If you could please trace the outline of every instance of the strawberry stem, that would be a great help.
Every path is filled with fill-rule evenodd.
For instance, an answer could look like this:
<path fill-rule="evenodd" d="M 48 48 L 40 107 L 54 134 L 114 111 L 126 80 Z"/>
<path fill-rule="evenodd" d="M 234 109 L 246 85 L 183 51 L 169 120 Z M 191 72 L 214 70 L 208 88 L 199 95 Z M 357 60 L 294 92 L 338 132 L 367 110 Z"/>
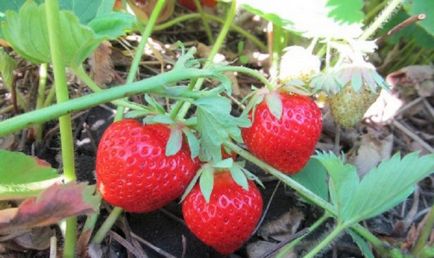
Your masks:
<path fill-rule="evenodd" d="M 229 141 L 228 141 L 223 144 L 232 151 L 238 154 L 245 159 L 250 162 L 274 176 L 293 189 L 300 195 L 323 209 L 332 216 L 337 217 L 337 212 L 335 208 L 328 202 L 324 200 L 308 189 L 293 179 L 254 156 L 250 153 L 237 145 Z M 368 230 L 362 226 L 357 223 L 349 226 L 360 235 L 373 244 L 374 247 L 382 254 L 386 254 L 387 250 L 384 246 L 383 242 L 374 235 Z"/>
<path fill-rule="evenodd" d="M 156 23 L 160 13 L 164 6 L 167 0 L 158 0 L 152 12 L 148 22 L 142 34 L 142 36 L 138 46 L 136 48 L 134 57 L 128 74 L 126 83 L 132 83 L 135 79 L 144 50 L 150 36 Z M 115 121 L 122 119 L 125 108 L 124 106 L 118 106 L 116 112 Z"/>
<path fill-rule="evenodd" d="M 209 68 L 213 63 L 214 58 L 222 46 L 224 42 L 229 31 L 230 26 L 235 18 L 236 12 L 236 0 L 233 0 L 231 4 L 224 23 L 222 28 L 216 40 L 216 41 L 211 50 L 204 66 L 204 68 Z M 179 100 L 175 105 L 170 114 L 172 118 L 177 118 L 175 117 L 181 118 L 185 117 L 186 114 L 191 105 L 192 104 L 184 102 Z M 189 85 L 189 89 L 194 90 L 198 90 L 203 86 L 204 79 L 201 78 L 197 80 L 191 80 Z"/>
<path fill-rule="evenodd" d="M 326 213 L 319 218 L 316 222 L 309 227 L 306 233 L 299 237 L 293 240 L 289 243 L 280 249 L 278 253 L 275 257 L 276 258 L 283 258 L 288 257 L 289 253 L 293 250 L 295 246 L 299 243 L 307 236 L 312 232 L 314 231 L 320 226 L 329 218 L 330 218 L 330 214 Z"/>
<path fill-rule="evenodd" d="M 69 100 L 69 96 L 65 68 L 62 51 L 63 46 L 59 36 L 61 32 L 60 23 L 59 4 L 57 0 L 47 0 L 45 3 L 45 9 L 47 20 L 48 31 L 50 50 L 52 59 L 55 82 L 55 87 L 57 102 L 60 103 L 64 103 Z M 70 113 L 59 117 L 59 123 L 61 142 L 61 152 L 63 164 L 63 170 L 66 183 L 67 182 L 75 181 L 76 179 L 74 155 L 74 146 Z M 74 257 L 77 231 L 77 222 L 75 217 L 71 217 L 66 220 L 64 255 L 66 257 Z"/>
<path fill-rule="evenodd" d="M 159 25 L 155 26 L 154 31 L 159 31 L 164 30 L 173 26 L 177 25 L 182 22 L 192 19 L 197 19 L 201 18 L 201 15 L 197 13 L 193 13 L 184 15 L 175 18 Z M 260 40 L 254 35 L 240 27 L 235 24 L 231 24 L 230 29 L 240 34 L 249 40 L 257 46 L 262 52 L 266 52 L 267 50 L 267 46 Z M 225 20 L 218 17 L 210 14 L 204 13 L 204 16 L 208 19 L 212 21 L 224 24 Z"/>
<path fill-rule="evenodd" d="M 108 232 L 109 232 L 113 225 L 121 214 L 122 214 L 123 210 L 123 209 L 118 207 L 114 207 L 110 214 L 95 234 L 94 238 L 92 239 L 91 243 L 97 244 L 101 244 L 105 237 Z"/>
<path fill-rule="evenodd" d="M 337 224 L 337 226 L 318 244 L 307 254 L 303 257 L 306 258 L 313 258 L 322 250 L 332 243 L 332 241 L 340 235 L 342 231 L 346 229 L 346 227 L 345 226 L 341 224 Z"/>
<path fill-rule="evenodd" d="M 72 70 L 77 77 L 81 80 L 94 92 L 101 92 L 103 89 L 100 88 L 89 76 L 85 71 L 82 65 L 81 66 L 74 68 L 72 68 Z M 120 99 L 122 100 L 118 100 L 112 101 L 112 103 L 118 106 L 123 106 L 129 108 L 133 110 L 147 111 L 151 112 L 147 107 L 136 103 Z"/>
<path fill-rule="evenodd" d="M 368 27 L 363 33 L 360 37 L 360 40 L 366 40 L 370 38 L 378 29 L 384 25 L 398 8 L 402 3 L 403 0 L 390 0 L 386 7 Z"/>
<path fill-rule="evenodd" d="M 205 16 L 205 12 L 204 12 L 201 4 L 199 0 L 194 0 L 194 3 L 196 7 L 197 11 L 200 15 L 203 22 L 204 28 L 208 38 L 210 44 L 213 44 L 214 42 L 214 40 L 212 34 L 207 17 Z"/>

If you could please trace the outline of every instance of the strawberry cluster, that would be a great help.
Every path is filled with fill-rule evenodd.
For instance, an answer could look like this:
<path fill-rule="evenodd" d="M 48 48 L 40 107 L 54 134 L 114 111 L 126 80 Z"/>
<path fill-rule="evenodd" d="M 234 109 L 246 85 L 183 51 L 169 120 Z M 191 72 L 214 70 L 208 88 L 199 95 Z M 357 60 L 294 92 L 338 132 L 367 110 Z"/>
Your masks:
<path fill-rule="evenodd" d="M 262 214 L 263 202 L 260 192 L 250 177 L 246 176 L 242 169 L 232 167 L 233 161 L 237 157 L 235 153 L 228 154 L 225 148 L 221 148 L 223 161 L 230 160 L 228 168 L 212 168 L 207 177 L 211 183 L 210 190 L 203 190 L 195 175 L 205 176 L 204 167 L 208 168 L 212 165 L 202 165 L 198 158 L 191 154 L 190 146 L 181 135 L 179 149 L 174 155 L 168 155 L 167 150 L 173 128 L 166 124 L 143 124 L 131 119 L 125 119 L 109 125 L 98 146 L 96 165 L 97 186 L 104 199 L 110 204 L 120 207 L 129 212 L 149 212 L 160 208 L 179 197 L 188 189 L 182 207 L 183 215 L 187 226 L 200 240 L 223 254 L 229 254 L 240 248 L 251 236 Z M 251 126 L 241 129 L 242 138 L 250 152 L 271 165 L 285 173 L 294 174 L 304 167 L 313 151 L 320 135 L 322 123 L 320 110 L 309 97 L 274 91 L 274 98 L 280 108 L 280 118 L 274 114 L 269 100 L 263 100 L 250 113 Z M 203 192 L 209 191 L 208 196 Z"/>

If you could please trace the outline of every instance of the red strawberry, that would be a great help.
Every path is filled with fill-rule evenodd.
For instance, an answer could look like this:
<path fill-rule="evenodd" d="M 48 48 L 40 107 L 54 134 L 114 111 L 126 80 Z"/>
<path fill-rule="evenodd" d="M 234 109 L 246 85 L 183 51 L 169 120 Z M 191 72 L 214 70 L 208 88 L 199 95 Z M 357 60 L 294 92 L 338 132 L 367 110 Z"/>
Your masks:
<path fill-rule="evenodd" d="M 298 95 L 291 95 L 287 93 L 278 93 L 282 102 L 282 116 L 279 120 L 271 113 L 265 100 L 260 103 L 256 108 L 254 115 L 252 127 L 246 128 L 242 128 L 242 137 L 248 149 L 259 158 L 285 173 L 290 174 L 294 174 L 301 170 L 306 164 L 314 150 L 316 144 L 319 139 L 322 128 L 322 118 L 320 110 L 314 102 L 309 97 Z M 252 111 L 249 115 L 252 119 Z"/>
<path fill-rule="evenodd" d="M 186 198 L 183 203 L 182 211 L 186 223 L 188 227 L 199 239 L 219 252 L 226 255 L 232 253 L 239 248 L 249 239 L 259 220 L 262 213 L 263 203 L 261 195 L 254 183 L 250 180 L 248 190 L 244 189 L 233 180 L 229 172 L 225 171 L 223 172 L 217 172 L 214 177 L 214 184 L 209 203 L 206 202 L 197 183 L 193 189 Z"/>
<path fill-rule="evenodd" d="M 194 176 L 199 167 L 198 159 L 192 160 L 187 144 L 183 143 L 181 150 L 176 155 L 165 157 L 165 148 L 171 131 L 167 126 L 159 124 L 149 125 L 144 125 L 134 120 L 126 119 L 110 125 L 104 133 L 98 147 L 96 163 L 97 186 L 103 197 L 109 203 L 122 208 L 130 212 L 148 212 L 160 208 L 180 196 Z"/>

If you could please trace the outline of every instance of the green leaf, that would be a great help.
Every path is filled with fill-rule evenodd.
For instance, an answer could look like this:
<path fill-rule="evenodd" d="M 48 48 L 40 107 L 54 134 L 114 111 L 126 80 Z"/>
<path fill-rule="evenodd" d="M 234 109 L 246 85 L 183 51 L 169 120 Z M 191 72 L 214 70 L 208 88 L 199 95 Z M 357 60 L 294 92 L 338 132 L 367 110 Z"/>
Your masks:
<path fill-rule="evenodd" d="M 112 12 L 97 17 L 89 22 L 88 26 L 95 32 L 97 38 L 102 39 L 108 39 L 113 40 L 117 38 L 121 35 L 125 34 L 126 31 L 132 29 L 136 22 L 136 18 L 130 14 L 118 12 Z"/>
<path fill-rule="evenodd" d="M 200 135 L 201 154 L 200 155 L 202 161 L 217 161 L 221 160 L 221 147 L 224 142 L 232 139 L 238 142 L 242 141 L 240 127 L 246 127 L 250 126 L 250 121 L 245 117 L 235 117 L 231 115 L 231 102 L 226 98 L 219 96 L 211 96 L 198 99 L 194 103 L 197 107 L 197 124 L 196 128 Z"/>
<path fill-rule="evenodd" d="M 40 191 L 46 188 L 54 183 L 59 181 L 59 176 L 56 170 L 51 167 L 48 163 L 35 157 L 28 156 L 20 152 L 12 152 L 4 150 L 0 150 L 0 200 L 15 199 L 19 199 L 35 195 Z"/>
<path fill-rule="evenodd" d="M 296 181 L 323 199 L 323 200 L 328 201 L 329 199 L 328 187 L 327 178 L 327 172 L 322 164 L 316 158 L 312 158 L 303 169 L 291 178 Z"/>
<path fill-rule="evenodd" d="M 342 212 L 349 204 L 358 184 L 358 178 L 356 169 L 353 165 L 346 164 L 338 157 L 334 153 L 328 152 L 330 153 L 323 153 L 317 154 L 314 158 L 318 160 L 325 168 L 328 172 L 330 176 L 329 185 L 330 196 L 332 201 L 337 209 L 338 213 L 338 218 L 343 219 Z"/>
<path fill-rule="evenodd" d="M 102 0 L 100 6 L 98 8 L 96 15 L 96 17 L 102 16 L 113 12 L 113 7 L 116 0 Z"/>
<path fill-rule="evenodd" d="M 87 24 L 93 19 L 97 16 L 98 11 L 102 8 L 107 8 L 106 5 L 108 4 L 106 0 L 105 7 L 103 6 L 102 5 L 103 0 L 91 0 L 93 1 L 85 0 L 60 0 L 59 2 L 61 10 L 69 10 L 73 12 L 79 19 L 81 23 L 85 25 Z"/>
<path fill-rule="evenodd" d="M 421 0 L 414 0 L 410 1 L 406 1 L 406 5 L 405 3 L 404 8 L 406 10 L 408 14 L 412 16 L 414 15 L 418 15 L 422 13 L 426 14 L 426 18 L 422 21 L 418 22 L 419 25 L 426 31 L 433 36 L 434 36 L 434 3 L 433 1 Z"/>
<path fill-rule="evenodd" d="M 187 139 L 187 140 L 190 150 L 192 160 L 199 156 L 200 148 L 200 146 L 199 141 L 191 130 L 187 128 L 183 128 L 182 132 L 183 131 Z"/>
<path fill-rule="evenodd" d="M 213 165 L 214 168 L 231 168 L 234 164 L 234 163 L 232 158 L 229 158 L 219 161 L 214 164 Z"/>
<path fill-rule="evenodd" d="M 35 63 L 48 63 L 51 61 L 44 5 L 37 6 L 34 2 L 26 2 L 18 13 L 10 11 L 6 12 L 5 20 L 2 24 L 2 30 L 5 38 L 18 53 L 25 58 Z M 66 11 L 60 11 L 60 26 L 62 29 L 61 37 L 63 48 L 63 54 L 65 65 L 74 66 L 81 64 L 93 51 L 97 47 L 101 41 L 96 40 L 94 33 L 90 28 L 80 25 L 78 19 L 73 13 Z"/>
<path fill-rule="evenodd" d="M 265 99 L 267 104 L 267 106 L 271 113 L 279 120 L 281 119 L 283 109 L 282 104 L 282 100 L 281 102 L 280 96 L 277 92 L 273 92 L 271 93 L 266 95 Z"/>
<path fill-rule="evenodd" d="M 368 244 L 364 239 L 351 229 L 347 230 L 347 231 L 350 235 L 361 251 L 364 257 L 367 258 L 375 258 L 375 256 L 373 254 L 371 249 Z"/>
<path fill-rule="evenodd" d="M 110 39 L 114 39 L 125 33 L 125 30 L 131 28 L 131 18 L 123 14 L 116 13 L 109 17 L 105 16 L 97 17 L 91 24 L 95 30 L 87 26 L 81 24 L 74 12 L 62 10 L 60 13 L 60 26 L 62 30 L 61 36 L 63 56 L 65 65 L 75 67 L 81 64 L 99 45 L 103 40 Z M 18 13 L 14 11 L 7 11 L 4 20 L 1 25 L 2 32 L 4 37 L 19 54 L 28 60 L 34 63 L 49 63 L 51 60 L 48 37 L 47 24 L 45 12 L 45 8 L 43 4 L 38 6 L 35 2 L 29 1 L 22 6 Z M 81 10 L 82 18 L 86 20 L 91 16 L 96 16 L 96 10 L 90 10 L 102 1 L 87 1 L 77 0 L 64 6 L 76 10 Z M 86 2 L 87 9 L 82 6 Z"/>
<path fill-rule="evenodd" d="M 181 149 L 182 145 L 183 138 L 182 135 L 182 130 L 178 128 L 172 128 L 170 132 L 170 134 L 166 147 L 165 155 L 167 156 L 171 156 L 176 154 Z"/>
<path fill-rule="evenodd" d="M 364 2 L 361 0 L 355 0 L 351 1 L 345 0 L 328 0 L 327 6 L 331 9 L 327 16 L 334 18 L 336 21 L 340 21 L 344 23 L 359 23 L 363 21 L 364 16 L 363 9 L 362 11 Z"/>
<path fill-rule="evenodd" d="M 240 0 L 240 4 L 248 11 L 260 16 L 276 25 L 288 30 L 301 33 L 306 37 L 311 38 L 315 37 L 336 39 L 353 39 L 358 37 L 362 33 L 361 26 L 362 28 L 363 13 L 361 9 L 363 2 L 362 0 L 356 0 L 349 2 L 346 0 L 293 0 L 289 1 L 273 0 L 264 1 L 262 0 Z"/>
<path fill-rule="evenodd" d="M 214 180 L 213 170 L 211 167 L 207 166 L 203 169 L 199 181 L 199 185 L 202 193 L 207 203 L 209 202 L 213 188 Z"/>
<path fill-rule="evenodd" d="M 343 216 L 345 220 L 349 220 L 357 222 L 363 220 L 376 216 L 390 209 L 406 199 L 413 191 L 416 183 L 434 172 L 434 154 L 427 155 L 419 157 L 417 153 L 411 153 L 401 158 L 399 154 L 394 155 L 391 159 L 381 162 L 378 167 L 373 169 L 361 180 L 360 184 L 356 186 L 356 190 L 352 196 L 350 202 L 343 208 Z"/>
<path fill-rule="evenodd" d="M 13 82 L 14 75 L 13 73 L 17 65 L 14 59 L 9 56 L 4 50 L 3 48 L 0 48 L 0 71 L 2 78 L 4 86 L 10 91 L 11 91 Z"/>
<path fill-rule="evenodd" d="M 249 187 L 247 178 L 246 176 L 240 167 L 236 165 L 234 165 L 229 169 L 231 173 L 231 175 L 235 182 L 243 188 L 243 189 L 248 190 Z"/>

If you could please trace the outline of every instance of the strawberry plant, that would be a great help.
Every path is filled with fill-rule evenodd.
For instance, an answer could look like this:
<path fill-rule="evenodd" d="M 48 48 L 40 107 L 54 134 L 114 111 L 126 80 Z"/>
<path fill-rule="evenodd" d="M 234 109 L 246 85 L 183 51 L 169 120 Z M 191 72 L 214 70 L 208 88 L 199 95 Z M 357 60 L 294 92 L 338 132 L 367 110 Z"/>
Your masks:
<path fill-rule="evenodd" d="M 0 69 L 3 84 L 13 104 L 0 124 L 0 136 L 23 135 L 22 146 L 33 140 L 43 144 L 45 130 L 53 120 L 58 120 L 60 149 L 58 171 L 45 162 L 24 153 L 0 150 L 0 203 L 7 207 L 0 210 L 0 239 L 13 239 L 15 232 L 60 224 L 64 258 L 89 255 L 102 245 L 108 234 L 120 238 L 111 230 L 122 212 L 151 214 L 177 200 L 187 228 L 201 241 L 223 255 L 228 255 L 241 249 L 263 224 L 272 198 L 266 206 L 263 201 L 262 172 L 266 172 L 292 190 L 300 201 L 318 209 L 323 214 L 273 251 L 276 258 L 297 255 L 316 257 L 347 233 L 366 257 L 432 257 L 432 247 L 429 237 L 434 220 L 432 207 L 414 244 L 406 250 L 397 244 L 389 244 L 361 223 L 391 210 L 415 192 L 416 185 L 434 171 L 434 155 L 407 151 L 406 156 L 397 153 L 380 161 L 363 175 L 360 169 L 345 159 L 346 153 L 340 151 L 340 126 L 350 130 L 364 123 L 364 114 L 381 92 L 391 90 L 372 61 L 380 42 L 369 40 L 401 6 L 401 1 L 393 0 L 384 5 L 384 10 L 365 27 L 361 0 L 350 4 L 340 0 L 279 1 L 233 0 L 219 3 L 215 16 L 201 7 L 216 7 L 216 1 L 179 1 L 192 12 L 172 18 L 179 11 L 172 0 L 143 1 L 17 0 L 0 3 L 1 40 Z M 115 105 L 114 119 L 97 142 L 90 140 L 95 147 L 95 186 L 77 182 L 76 160 L 79 144 L 73 114 L 100 105 Z M 126 48 L 121 54 L 129 58 L 125 81 L 121 78 L 118 86 L 102 87 L 89 73 L 85 61 L 90 58 L 96 66 L 103 47 L 109 40 Z M 151 35 L 191 19 L 200 19 L 210 47 L 184 47 L 189 43 L 156 47 Z M 247 66 L 236 66 L 237 58 L 231 64 L 215 61 L 231 47 L 235 38 L 237 54 L 253 46 L 268 55 L 261 72 L 250 60 L 260 56 L 257 52 L 238 61 Z M 246 17 L 261 17 L 268 33 L 259 37 L 236 23 L 239 11 Z M 335 153 L 328 151 L 323 141 L 327 107 L 336 124 Z M 26 66 L 39 68 L 37 89 L 17 87 L 16 81 Z M 255 81 L 240 101 L 234 77 L 246 76 Z M 161 73 L 143 77 L 148 55 L 153 55 L 161 64 Z M 420 1 L 404 4 L 402 11 L 412 14 L 423 9 Z M 321 237 L 314 232 L 323 231 L 326 220 L 333 224 Z M 165 51 L 173 51 L 176 60 L 168 63 Z M 432 37 L 432 31 L 425 21 L 420 27 Z M 35 106 L 26 101 L 31 92 L 35 92 Z M 103 211 L 105 202 L 113 207 L 107 217 Z M 83 226 L 78 227 L 78 215 L 87 216 Z M 316 236 L 315 245 L 300 245 Z M 239 44 L 239 37 L 244 37 L 247 44 Z M 108 74 L 115 67 L 101 69 Z M 132 37 L 137 39 L 132 45 L 129 41 Z"/>

